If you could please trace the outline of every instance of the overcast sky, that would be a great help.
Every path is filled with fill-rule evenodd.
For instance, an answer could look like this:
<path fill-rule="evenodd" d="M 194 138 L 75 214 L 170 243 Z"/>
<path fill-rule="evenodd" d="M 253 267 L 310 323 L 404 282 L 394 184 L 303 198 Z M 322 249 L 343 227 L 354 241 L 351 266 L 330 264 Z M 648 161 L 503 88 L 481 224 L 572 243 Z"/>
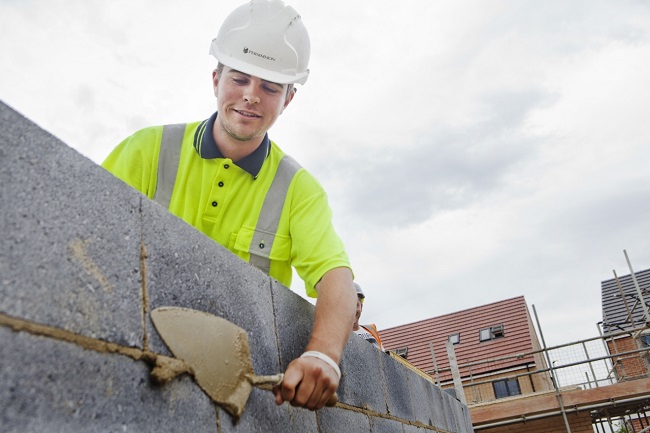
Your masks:
<path fill-rule="evenodd" d="M 601 319 L 600 281 L 630 273 L 622 250 L 627 250 L 635 272 L 650 267 L 650 2 L 617 0 L 471 1 L 329 1 L 297 0 L 287 3 L 299 10 L 312 38 L 311 76 L 270 132 L 270 137 L 316 176 L 328 192 L 338 231 L 346 245 L 357 279 L 368 295 L 362 320 L 383 329 L 522 295 L 537 310 L 547 344 L 558 344 L 598 335 L 596 325 Z M 113 147 L 138 128 L 159 124 L 203 120 L 216 109 L 210 76 L 216 62 L 207 52 L 225 16 L 243 1 L 99 0 L 0 0 L 0 99 L 99 164 Z M 297 280 L 292 288 L 303 296 L 303 283 Z"/>

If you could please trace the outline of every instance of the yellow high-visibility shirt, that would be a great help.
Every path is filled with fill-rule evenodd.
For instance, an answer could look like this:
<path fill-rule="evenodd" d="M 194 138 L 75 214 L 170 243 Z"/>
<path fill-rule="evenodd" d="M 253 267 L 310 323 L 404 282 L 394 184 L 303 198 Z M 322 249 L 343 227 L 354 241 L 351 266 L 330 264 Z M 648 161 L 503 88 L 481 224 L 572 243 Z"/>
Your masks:
<path fill-rule="evenodd" d="M 252 239 L 263 202 L 284 153 L 277 145 L 266 137 L 258 149 L 246 158 L 236 162 L 222 156 L 218 150 L 211 132 L 216 116 L 216 112 L 209 120 L 186 124 L 175 183 L 168 210 L 219 243 L 244 260 L 250 261 Z M 271 263 L 269 275 L 288 287 L 292 284 L 292 265 L 304 282 L 308 296 L 316 297 L 315 285 L 327 271 L 339 267 L 351 267 L 343 245 L 332 224 L 332 214 L 325 192 L 313 176 L 301 167 L 291 180 L 270 255 Z M 155 126 L 138 131 L 120 143 L 103 162 L 103 167 L 128 184 L 152 199 L 156 189 L 159 155 L 163 126 Z"/>

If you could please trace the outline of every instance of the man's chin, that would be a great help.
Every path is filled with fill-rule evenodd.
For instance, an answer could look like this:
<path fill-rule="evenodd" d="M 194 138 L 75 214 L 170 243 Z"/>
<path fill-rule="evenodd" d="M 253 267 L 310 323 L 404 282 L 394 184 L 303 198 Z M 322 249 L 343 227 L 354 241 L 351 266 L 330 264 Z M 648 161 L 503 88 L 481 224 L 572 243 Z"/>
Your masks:
<path fill-rule="evenodd" d="M 231 131 L 229 134 L 232 138 L 238 141 L 243 142 L 248 142 L 260 137 L 260 135 L 258 134 L 243 133 L 239 133 Z"/>

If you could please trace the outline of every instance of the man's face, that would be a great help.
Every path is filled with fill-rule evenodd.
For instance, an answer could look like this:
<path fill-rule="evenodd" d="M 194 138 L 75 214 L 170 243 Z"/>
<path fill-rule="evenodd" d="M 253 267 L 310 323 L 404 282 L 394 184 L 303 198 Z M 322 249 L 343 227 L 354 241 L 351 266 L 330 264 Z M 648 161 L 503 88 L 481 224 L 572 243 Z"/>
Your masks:
<path fill-rule="evenodd" d="M 357 297 L 357 302 L 355 315 L 354 328 L 355 330 L 358 329 L 358 323 L 362 312 L 363 304 L 361 299 Z"/>
<path fill-rule="evenodd" d="M 220 76 L 213 72 L 214 93 L 218 101 L 218 119 L 223 131 L 230 137 L 240 142 L 259 141 L 273 124 L 292 99 L 295 93 L 291 92 L 287 96 L 287 85 L 278 84 L 263 80 L 224 66 Z"/>

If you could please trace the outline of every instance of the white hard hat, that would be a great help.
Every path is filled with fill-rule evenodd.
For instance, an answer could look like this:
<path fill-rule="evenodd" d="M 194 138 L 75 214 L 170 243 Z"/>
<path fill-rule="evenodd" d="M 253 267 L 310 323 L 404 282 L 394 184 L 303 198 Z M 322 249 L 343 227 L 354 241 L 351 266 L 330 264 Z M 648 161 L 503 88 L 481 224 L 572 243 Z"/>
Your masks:
<path fill-rule="evenodd" d="M 283 84 L 297 83 L 304 84 L 307 80 L 309 72 L 308 65 L 310 53 L 310 43 L 308 33 L 297 11 L 280 0 L 253 0 L 234 10 L 224 21 L 217 36 L 212 42 L 209 52 L 221 63 L 236 70 L 273 82 Z"/>
<path fill-rule="evenodd" d="M 360 285 L 355 282 L 353 282 L 353 284 L 355 287 L 356 292 L 358 297 L 361 299 L 365 299 L 365 295 L 362 290 L 360 286 Z"/>

